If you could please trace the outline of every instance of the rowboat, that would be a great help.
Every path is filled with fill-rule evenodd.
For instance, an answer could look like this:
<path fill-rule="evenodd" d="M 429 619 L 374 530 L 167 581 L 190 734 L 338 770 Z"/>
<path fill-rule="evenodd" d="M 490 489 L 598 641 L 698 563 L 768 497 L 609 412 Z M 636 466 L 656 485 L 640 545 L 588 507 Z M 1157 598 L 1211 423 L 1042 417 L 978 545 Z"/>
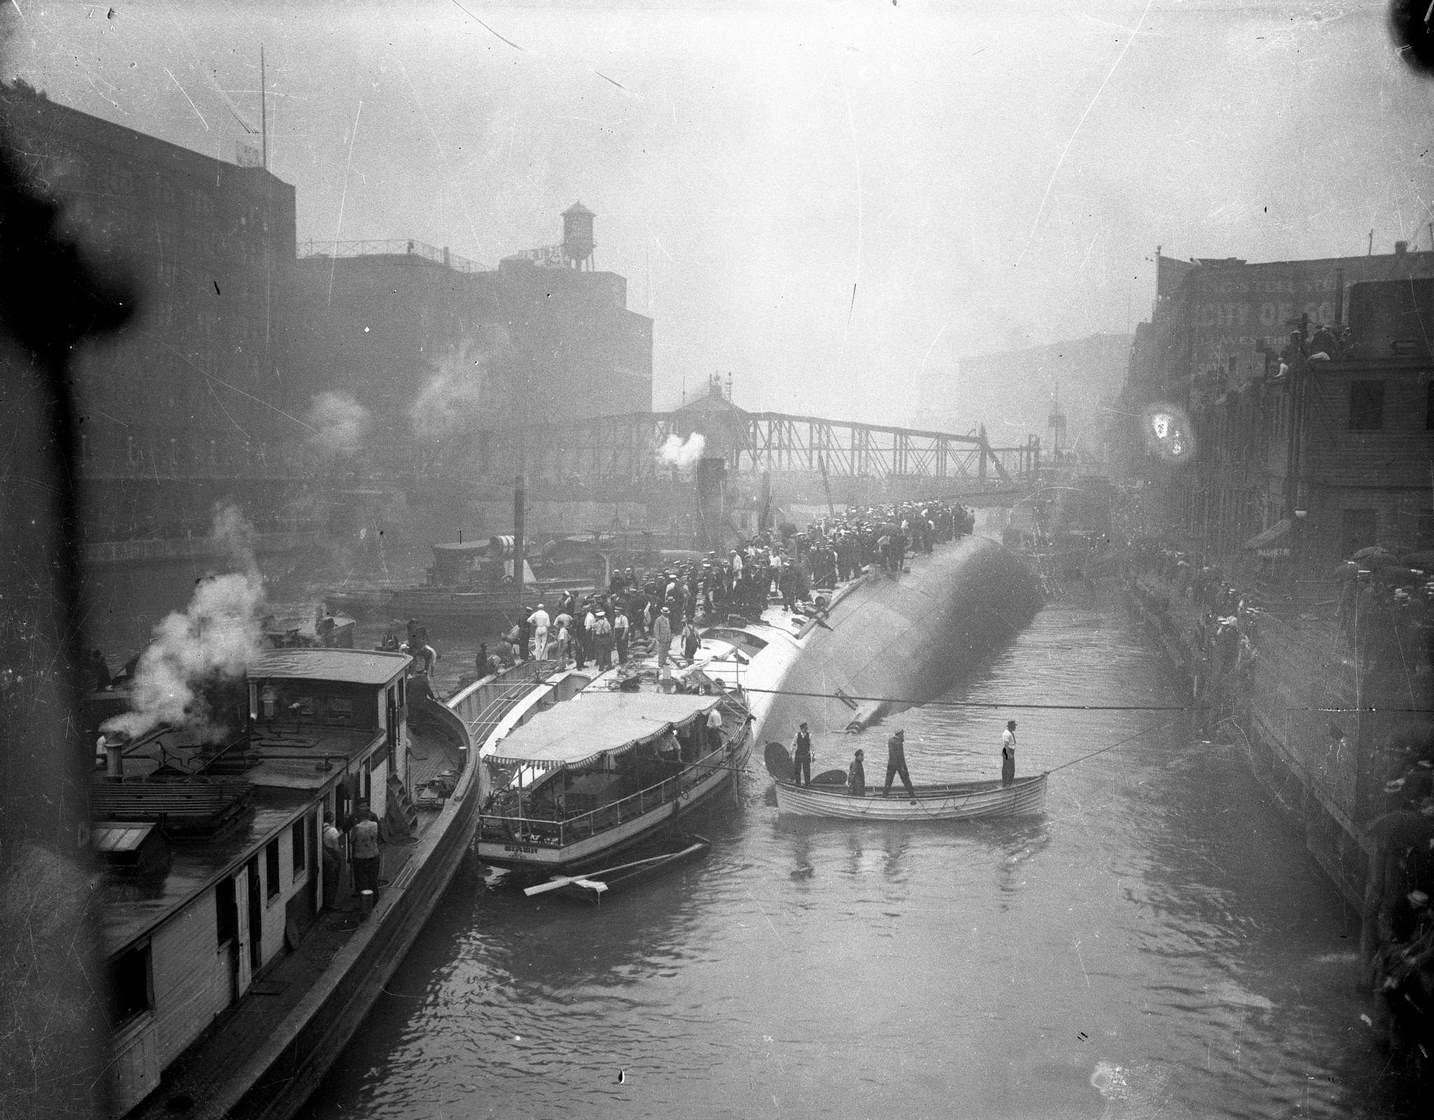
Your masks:
<path fill-rule="evenodd" d="M 783 745 L 769 743 L 766 752 L 769 772 L 774 778 L 778 811 L 786 815 L 874 821 L 951 821 L 1002 818 L 1043 813 L 1048 773 L 1018 777 L 1006 785 L 998 779 L 967 782 L 913 785 L 913 796 L 898 784 L 886 795 L 869 787 L 861 796 L 847 791 L 844 784 L 817 782 L 804 787 L 790 780 L 790 759 L 783 766 L 782 757 L 787 753 Z"/>
<path fill-rule="evenodd" d="M 669 850 L 609 867 L 576 874 L 555 876 L 547 881 L 525 888 L 524 893 L 529 897 L 556 891 L 571 897 L 577 897 L 596 902 L 615 889 L 631 886 L 666 870 L 674 865 L 705 855 L 710 849 L 710 841 L 698 835 L 690 834 L 678 839 Z"/>
<path fill-rule="evenodd" d="M 799 786 L 785 779 L 775 782 L 778 812 L 798 816 L 887 821 L 932 820 L 947 821 L 1010 817 L 1043 813 L 1048 774 L 1018 777 L 1006 786 L 998 780 L 913 786 L 914 797 L 908 797 L 901 787 L 894 787 L 889 797 L 870 789 L 863 795 L 849 794 L 843 787 L 821 786 Z"/>

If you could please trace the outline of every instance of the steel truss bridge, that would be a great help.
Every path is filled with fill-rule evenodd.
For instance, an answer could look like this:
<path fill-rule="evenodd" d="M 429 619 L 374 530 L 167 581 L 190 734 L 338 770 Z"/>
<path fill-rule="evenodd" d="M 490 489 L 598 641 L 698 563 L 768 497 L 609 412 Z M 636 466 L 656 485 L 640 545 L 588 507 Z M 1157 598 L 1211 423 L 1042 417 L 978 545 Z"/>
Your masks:
<path fill-rule="evenodd" d="M 971 436 L 770 412 L 750 412 L 731 408 L 620 415 L 486 433 L 481 456 L 484 475 L 522 472 L 534 483 L 580 481 L 589 484 L 663 482 L 673 478 L 674 464 L 659 453 L 672 438 L 685 442 L 694 432 L 704 436 L 703 457 L 723 459 L 727 472 L 825 478 L 839 490 L 850 490 L 852 482 L 923 493 L 969 493 L 992 489 L 1008 490 L 1029 485 L 1040 468 L 1040 443 L 1035 437 L 1018 447 L 991 447 L 983 429 Z"/>

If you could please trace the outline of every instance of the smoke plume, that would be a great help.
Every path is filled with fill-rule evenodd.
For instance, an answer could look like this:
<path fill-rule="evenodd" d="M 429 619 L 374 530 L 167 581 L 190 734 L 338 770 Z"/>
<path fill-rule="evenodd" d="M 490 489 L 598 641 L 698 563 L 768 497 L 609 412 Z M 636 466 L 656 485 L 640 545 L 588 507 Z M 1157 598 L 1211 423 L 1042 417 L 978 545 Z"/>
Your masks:
<path fill-rule="evenodd" d="M 261 649 L 261 621 L 264 598 L 263 581 L 253 555 L 253 529 L 234 506 L 224 504 L 215 508 L 210 538 L 239 571 L 203 577 L 196 585 L 191 601 L 183 612 L 172 612 L 154 628 L 152 641 L 137 661 L 130 710 L 105 722 L 101 730 L 139 736 L 162 724 L 183 728 L 202 736 L 217 731 L 203 694 L 205 688 L 242 677 L 250 661 Z"/>
<path fill-rule="evenodd" d="M 685 441 L 675 434 L 669 435 L 657 454 L 662 463 L 680 467 L 690 466 L 700 459 L 705 448 L 705 437 L 700 433 L 693 433 Z"/>
<path fill-rule="evenodd" d="M 482 385 L 487 373 L 487 363 L 483 357 L 470 352 L 462 356 L 456 355 L 440 364 L 437 372 L 422 388 L 409 408 L 409 417 L 414 435 L 421 441 L 433 442 L 472 429 L 479 417 L 482 398 Z"/>
<path fill-rule="evenodd" d="M 305 422 L 314 430 L 308 440 L 324 457 L 351 457 L 359 452 L 372 425 L 371 415 L 363 405 L 347 394 L 335 391 L 325 391 L 314 396 Z"/>

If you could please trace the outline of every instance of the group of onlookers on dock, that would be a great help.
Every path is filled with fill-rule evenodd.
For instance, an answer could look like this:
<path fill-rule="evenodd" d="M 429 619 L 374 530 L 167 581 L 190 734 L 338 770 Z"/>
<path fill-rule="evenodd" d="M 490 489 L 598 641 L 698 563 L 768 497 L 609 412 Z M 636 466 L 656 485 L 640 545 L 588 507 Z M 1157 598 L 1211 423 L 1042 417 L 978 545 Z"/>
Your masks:
<path fill-rule="evenodd" d="M 1370 682 L 1403 682 L 1405 692 L 1428 694 L 1434 662 L 1434 552 L 1397 553 L 1386 548 L 1363 548 L 1327 574 L 1327 596 L 1322 603 L 1325 613 L 1333 608 L 1333 621 L 1360 673 Z M 1127 558 L 1127 574 L 1153 574 L 1200 610 L 1201 658 L 1193 668 L 1197 703 L 1214 724 L 1229 716 L 1258 651 L 1257 634 L 1264 608 L 1259 591 L 1235 586 L 1218 565 L 1206 564 L 1178 548 L 1147 541 L 1132 548 Z M 1321 615 L 1320 602 L 1304 607 L 1305 618 Z"/>
<path fill-rule="evenodd" d="M 1429 906 L 1434 887 L 1434 744 L 1427 736 L 1390 751 L 1390 771 L 1399 773 L 1383 785 L 1389 810 L 1371 820 L 1366 831 L 1374 846 L 1366 890 L 1361 946 L 1383 1024 L 1394 1053 L 1421 1065 L 1426 1072 L 1434 1071 L 1434 915 Z"/>
<path fill-rule="evenodd" d="M 1434 1070 L 1434 914 L 1429 905 L 1434 892 L 1434 727 L 1414 712 L 1408 720 L 1388 723 L 1360 779 L 1361 795 L 1345 808 L 1361 827 L 1371 852 L 1362 925 L 1362 952 L 1392 1050 Z M 1362 549 L 1328 573 L 1329 592 L 1323 606 L 1306 604 L 1304 621 L 1327 620 L 1331 648 L 1361 676 L 1363 703 L 1380 696 L 1404 697 L 1410 708 L 1425 708 L 1434 685 L 1434 553 L 1404 553 L 1373 547 Z M 1143 579 L 1146 594 L 1162 585 L 1195 608 L 1198 614 L 1197 663 L 1190 666 L 1197 708 L 1211 729 L 1235 714 L 1248 694 L 1249 672 L 1258 657 L 1264 613 L 1255 594 L 1235 586 L 1218 566 L 1199 563 L 1193 556 L 1171 546 L 1148 541 L 1128 554 L 1126 575 Z M 1331 712 L 1328 734 L 1343 747 L 1345 719 Z"/>

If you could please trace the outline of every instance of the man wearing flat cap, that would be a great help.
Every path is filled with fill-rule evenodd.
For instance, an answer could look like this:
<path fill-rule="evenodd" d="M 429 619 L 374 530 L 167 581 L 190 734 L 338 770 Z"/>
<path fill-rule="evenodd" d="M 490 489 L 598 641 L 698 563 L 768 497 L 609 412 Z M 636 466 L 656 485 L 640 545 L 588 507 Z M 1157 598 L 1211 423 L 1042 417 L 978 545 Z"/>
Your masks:
<path fill-rule="evenodd" d="M 794 739 L 793 748 L 793 782 L 800 785 L 810 785 L 812 753 L 812 744 L 808 724 L 802 721 Z"/>

